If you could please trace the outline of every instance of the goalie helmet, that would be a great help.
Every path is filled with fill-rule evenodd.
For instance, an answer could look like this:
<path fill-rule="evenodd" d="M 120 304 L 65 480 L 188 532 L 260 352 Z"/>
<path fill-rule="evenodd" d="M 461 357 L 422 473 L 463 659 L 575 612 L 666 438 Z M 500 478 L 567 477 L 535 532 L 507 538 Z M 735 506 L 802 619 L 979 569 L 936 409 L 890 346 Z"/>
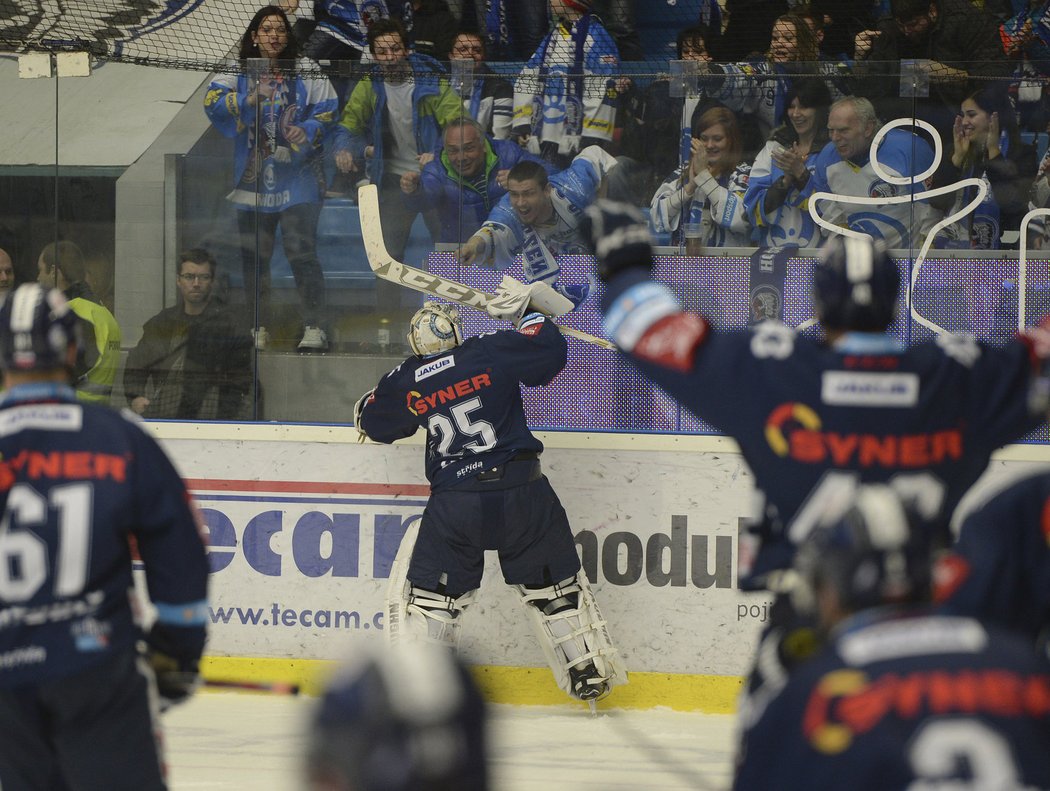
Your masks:
<path fill-rule="evenodd" d="M 447 351 L 454 348 L 463 342 L 462 326 L 458 311 L 451 305 L 428 300 L 412 317 L 407 338 L 412 351 L 419 356 L 431 355 Z"/>
<path fill-rule="evenodd" d="M 889 256 L 883 241 L 874 242 L 868 238 L 846 237 L 836 234 L 821 249 L 819 259 L 814 269 L 814 305 L 817 316 L 825 328 L 841 330 L 868 331 L 883 331 L 891 324 L 896 314 L 896 307 L 900 286 L 900 275 L 896 264 Z"/>
<path fill-rule="evenodd" d="M 800 612 L 813 613 L 816 608 L 816 591 L 824 585 L 836 590 L 841 606 L 850 613 L 882 605 L 926 601 L 931 596 L 932 572 L 932 543 L 930 534 L 912 508 L 908 507 L 890 487 L 885 485 L 859 486 L 845 511 L 838 509 L 821 517 L 796 554 L 794 566 L 799 578 L 792 594 L 793 603 Z"/>
<path fill-rule="evenodd" d="M 59 369 L 67 365 L 67 350 L 70 343 L 80 344 L 80 329 L 78 319 L 60 290 L 45 288 L 36 282 L 23 284 L 7 295 L 0 310 L 0 362 L 5 370 L 24 371 Z"/>
<path fill-rule="evenodd" d="M 484 701 L 467 668 L 445 647 L 415 643 L 401 643 L 382 652 L 365 653 L 336 677 L 325 693 L 312 718 L 308 741 L 307 772 L 317 788 L 351 788 L 357 791 L 443 791 L 450 788 L 483 791 L 488 788 Z"/>

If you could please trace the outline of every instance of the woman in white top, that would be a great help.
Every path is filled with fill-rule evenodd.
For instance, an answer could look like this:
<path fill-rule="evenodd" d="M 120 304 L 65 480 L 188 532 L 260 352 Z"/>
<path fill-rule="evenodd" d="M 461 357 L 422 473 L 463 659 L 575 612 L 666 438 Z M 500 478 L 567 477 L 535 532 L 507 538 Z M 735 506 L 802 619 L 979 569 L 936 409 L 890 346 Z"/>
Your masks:
<path fill-rule="evenodd" d="M 677 243 L 685 223 L 699 223 L 702 227 L 701 239 L 704 247 L 751 247 L 751 229 L 744 206 L 743 198 L 748 185 L 750 164 L 744 162 L 741 133 L 735 114 L 725 107 L 714 107 L 703 113 L 694 127 L 690 160 L 687 168 L 680 167 L 658 188 L 651 205 L 651 214 L 654 230 L 659 233 L 671 233 L 673 242 Z"/>

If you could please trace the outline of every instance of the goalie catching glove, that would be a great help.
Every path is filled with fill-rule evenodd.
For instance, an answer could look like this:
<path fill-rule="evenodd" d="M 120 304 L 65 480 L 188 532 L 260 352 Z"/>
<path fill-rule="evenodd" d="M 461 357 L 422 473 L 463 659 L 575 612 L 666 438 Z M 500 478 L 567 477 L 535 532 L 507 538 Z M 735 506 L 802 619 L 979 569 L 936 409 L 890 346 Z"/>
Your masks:
<path fill-rule="evenodd" d="M 548 284 L 541 281 L 525 284 L 509 276 L 504 276 L 492 299 L 485 306 L 486 312 L 495 319 L 507 320 L 517 326 L 526 313 L 537 311 L 552 317 L 561 316 L 571 311 L 574 307 L 573 302 L 557 292 Z"/>
<path fill-rule="evenodd" d="M 597 260 L 597 276 L 605 283 L 619 272 L 636 267 L 649 271 L 652 267 L 652 238 L 645 215 L 638 209 L 630 204 L 604 200 L 598 200 L 585 210 L 579 229 L 581 235 L 592 249 Z"/>
<path fill-rule="evenodd" d="M 146 637 L 145 656 L 155 675 L 157 690 L 160 700 L 160 708 L 162 712 L 173 706 L 188 700 L 202 683 L 199 671 L 199 656 L 195 652 L 187 653 L 182 647 L 182 641 L 176 631 L 182 628 L 155 624 Z"/>

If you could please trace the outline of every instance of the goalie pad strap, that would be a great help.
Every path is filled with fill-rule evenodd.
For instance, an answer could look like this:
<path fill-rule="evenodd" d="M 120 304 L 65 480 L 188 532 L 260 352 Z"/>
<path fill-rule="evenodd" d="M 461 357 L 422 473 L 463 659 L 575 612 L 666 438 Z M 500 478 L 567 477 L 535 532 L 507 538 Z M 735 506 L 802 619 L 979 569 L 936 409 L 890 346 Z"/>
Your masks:
<path fill-rule="evenodd" d="M 544 588 L 533 589 L 517 586 L 524 607 L 559 687 L 574 697 L 578 696 L 578 679 L 572 677 L 586 675 L 592 679 L 589 683 L 604 686 L 606 693 L 611 686 L 626 683 L 627 674 L 613 646 L 604 620 L 590 591 L 589 584 L 581 570 L 574 577 Z"/>

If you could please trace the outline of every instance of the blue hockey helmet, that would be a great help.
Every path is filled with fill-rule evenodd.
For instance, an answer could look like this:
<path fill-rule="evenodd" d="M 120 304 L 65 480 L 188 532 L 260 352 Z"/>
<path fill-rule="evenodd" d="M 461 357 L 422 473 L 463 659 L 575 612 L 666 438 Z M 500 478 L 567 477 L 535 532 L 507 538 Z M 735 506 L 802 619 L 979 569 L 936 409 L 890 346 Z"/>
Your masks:
<path fill-rule="evenodd" d="M 484 791 L 489 787 L 485 736 L 485 703 L 466 666 L 446 646 L 400 643 L 381 653 L 366 652 L 334 679 L 323 696 L 311 723 L 306 772 L 317 788 L 346 787 L 361 791 Z"/>
<path fill-rule="evenodd" d="M 826 329 L 862 331 L 883 331 L 891 324 L 896 314 L 897 299 L 900 289 L 900 275 L 895 262 L 890 258 L 883 241 L 835 235 L 821 248 L 818 262 L 814 268 L 814 305 L 817 316 Z"/>
<path fill-rule="evenodd" d="M 863 485 L 857 487 L 841 507 L 832 507 L 819 517 L 795 555 L 794 568 L 799 577 L 791 596 L 797 610 L 810 613 L 815 611 L 817 590 L 827 585 L 836 591 L 840 605 L 848 613 L 882 605 L 926 601 L 930 598 L 932 581 L 932 535 L 914 509 L 903 501 L 892 488 L 886 485 Z"/>
<path fill-rule="evenodd" d="M 24 371 L 58 369 L 67 365 L 69 343 L 80 345 L 80 328 L 78 318 L 59 289 L 47 289 L 36 282 L 21 285 L 7 295 L 0 310 L 0 362 L 5 370 Z"/>

